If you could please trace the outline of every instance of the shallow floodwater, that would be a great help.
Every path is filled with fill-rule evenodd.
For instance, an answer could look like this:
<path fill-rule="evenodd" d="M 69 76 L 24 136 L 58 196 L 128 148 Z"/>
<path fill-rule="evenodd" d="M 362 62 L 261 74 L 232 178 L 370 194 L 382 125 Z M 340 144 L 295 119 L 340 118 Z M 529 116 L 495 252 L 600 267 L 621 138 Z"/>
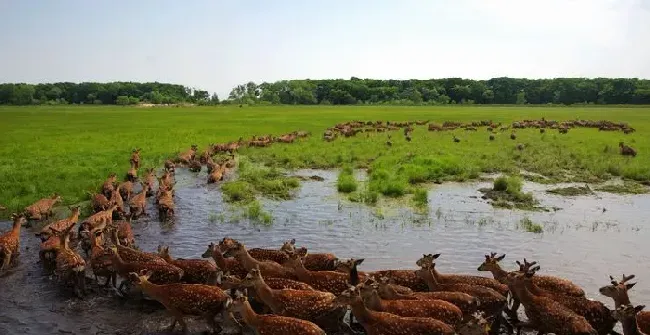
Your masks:
<path fill-rule="evenodd" d="M 439 271 L 478 274 L 476 270 L 488 252 L 507 253 L 503 266 L 514 270 L 514 261 L 525 258 L 538 261 L 542 268 L 541 273 L 566 277 L 585 288 L 588 296 L 612 306 L 610 299 L 598 295 L 598 288 L 609 283 L 608 275 L 636 274 L 638 283 L 630 293 L 632 301 L 639 304 L 650 301 L 650 270 L 646 265 L 650 257 L 650 195 L 623 196 L 597 192 L 589 196 L 567 197 L 546 194 L 545 189 L 559 187 L 527 183 L 523 191 L 532 191 L 543 207 L 560 208 L 549 212 L 530 212 L 495 209 L 482 198 L 478 188 L 489 187 L 490 183 L 449 183 L 433 186 L 429 193 L 429 210 L 424 214 L 418 214 L 407 208 L 391 205 L 372 207 L 351 203 L 336 194 L 336 171 L 304 170 L 296 173 L 303 176 L 320 175 L 325 181 L 303 181 L 294 201 L 263 201 L 264 209 L 272 214 L 274 223 L 267 225 L 250 221 L 237 210 L 223 203 L 218 185 L 205 185 L 205 173 L 196 175 L 177 171 L 176 201 L 177 209 L 174 225 L 160 224 L 153 206 L 148 210 L 152 217 L 133 223 L 140 249 L 152 251 L 160 244 L 169 245 L 173 257 L 200 257 L 209 243 L 228 236 L 238 239 L 250 247 L 279 247 L 284 240 L 293 238 L 313 252 L 332 252 L 343 258 L 366 258 L 360 270 L 415 268 L 415 261 L 424 253 L 442 253 L 437 263 Z M 160 307 L 153 303 L 139 300 L 125 300 L 97 287 L 84 301 L 73 298 L 48 277 L 43 276 L 38 260 L 38 240 L 28 228 L 22 230 L 20 263 L 0 279 L 0 334 L 159 334 L 171 321 Z M 524 216 L 543 226 L 544 234 L 529 233 L 517 226 Z M 202 321 L 190 324 L 193 331 L 205 329 Z M 10 222 L 1 222 L 0 231 L 10 228 Z"/>

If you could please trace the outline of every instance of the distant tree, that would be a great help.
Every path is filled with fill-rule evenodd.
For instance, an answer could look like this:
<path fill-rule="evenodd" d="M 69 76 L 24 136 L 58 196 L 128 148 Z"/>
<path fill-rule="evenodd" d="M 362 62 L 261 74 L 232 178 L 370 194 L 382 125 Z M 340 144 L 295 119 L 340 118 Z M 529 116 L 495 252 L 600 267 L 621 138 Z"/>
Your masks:
<path fill-rule="evenodd" d="M 516 100 L 516 104 L 523 105 L 521 104 L 526 104 L 526 94 L 523 90 L 518 93 L 517 92 Z"/>
<path fill-rule="evenodd" d="M 33 103 L 34 97 L 35 89 L 33 85 L 24 84 L 20 84 L 15 86 L 13 91 L 12 98 L 12 103 L 16 105 L 28 105 Z"/>
<path fill-rule="evenodd" d="M 128 96 L 118 96 L 116 99 L 115 103 L 118 105 L 128 105 L 130 102 L 130 100 Z"/>
<path fill-rule="evenodd" d="M 218 96 L 217 93 L 213 93 L 210 98 L 210 103 L 213 104 L 219 104 L 220 101 Z"/>
<path fill-rule="evenodd" d="M 131 96 L 129 97 L 128 98 L 128 103 L 132 105 L 138 104 L 140 101 L 140 99 L 136 97 Z"/>

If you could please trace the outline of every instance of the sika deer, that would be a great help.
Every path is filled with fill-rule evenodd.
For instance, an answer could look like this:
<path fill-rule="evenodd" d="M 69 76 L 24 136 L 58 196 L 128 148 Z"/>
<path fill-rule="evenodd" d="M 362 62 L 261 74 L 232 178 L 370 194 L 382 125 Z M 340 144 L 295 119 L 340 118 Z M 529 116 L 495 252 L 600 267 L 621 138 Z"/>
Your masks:
<path fill-rule="evenodd" d="M 283 278 L 266 278 L 264 281 L 271 289 L 280 290 L 288 289 L 293 290 L 314 291 L 314 288 L 307 284 L 294 280 Z M 221 280 L 223 285 L 224 277 L 229 281 L 228 288 L 242 288 L 242 279 L 236 277 L 228 274 L 227 275 L 223 275 Z M 224 285 L 222 288 L 226 288 Z"/>
<path fill-rule="evenodd" d="M 137 169 L 132 163 L 131 166 L 128 172 L 127 173 L 126 180 L 128 180 L 132 182 L 134 182 L 138 180 Z"/>
<path fill-rule="evenodd" d="M 233 253 L 233 255 L 242 266 L 242 267 L 248 271 L 258 267 L 263 275 L 267 277 L 273 277 L 295 279 L 296 277 L 293 271 L 275 262 L 269 261 L 259 261 L 253 258 L 247 251 L 244 245 L 238 242 L 228 251 Z M 311 283 L 307 282 L 306 283 L 311 285 Z"/>
<path fill-rule="evenodd" d="M 120 257 L 126 262 L 154 263 L 158 263 L 164 265 L 168 263 L 163 259 L 156 253 L 145 252 L 131 248 L 126 246 L 122 246 L 117 234 L 119 233 L 115 230 L 111 230 L 111 235 L 114 245 L 117 249 Z"/>
<path fill-rule="evenodd" d="M 376 283 L 370 284 L 366 282 L 357 286 L 364 301 L 365 306 L 370 309 L 375 311 L 391 313 L 399 316 L 410 317 L 426 317 L 439 320 L 453 326 L 459 324 L 462 319 L 463 315 L 460 309 L 453 304 L 442 300 L 385 300 L 380 297 L 378 293 L 378 286 Z"/>
<path fill-rule="evenodd" d="M 466 293 L 445 291 L 431 292 L 414 292 L 410 294 L 403 294 L 395 290 L 393 285 L 389 283 L 387 278 L 380 278 L 377 283 L 378 285 L 378 293 L 381 298 L 387 300 L 442 300 L 452 303 L 460 309 L 465 317 L 472 315 L 477 311 L 480 300 Z"/>
<path fill-rule="evenodd" d="M 96 214 L 96 212 L 100 212 L 107 209 L 111 204 L 110 200 L 103 194 L 100 194 L 88 192 L 93 210 Z M 111 194 L 115 192 L 113 190 L 113 192 Z"/>
<path fill-rule="evenodd" d="M 135 167 L 137 169 L 139 169 L 140 165 L 140 153 L 141 149 L 135 149 L 135 147 L 132 151 L 132 153 L 129 161 L 131 165 Z"/>
<path fill-rule="evenodd" d="M 333 293 L 311 290 L 274 289 L 267 285 L 258 269 L 253 269 L 242 282 L 241 285 L 249 288 L 251 287 L 255 289 L 256 297 L 269 307 L 273 314 L 297 318 L 311 321 L 324 329 L 335 331 L 340 330 L 342 320 L 346 313 L 346 309 L 334 304 L 336 297 Z"/>
<path fill-rule="evenodd" d="M 160 257 L 170 264 L 174 265 L 183 270 L 183 274 L 182 281 L 186 283 L 195 284 L 199 284 L 216 285 L 218 269 L 216 265 L 206 260 L 200 259 L 181 259 L 183 258 L 172 259 L 169 253 L 169 246 L 164 246 L 160 248 L 159 253 Z"/>
<path fill-rule="evenodd" d="M 117 210 L 117 205 L 112 205 L 111 207 L 105 210 L 96 213 L 87 218 L 80 224 L 79 229 L 79 233 L 84 232 L 88 232 L 101 231 L 111 224 L 112 224 L 113 220 L 113 211 Z"/>
<path fill-rule="evenodd" d="M 304 256 L 304 264 L 305 268 L 311 271 L 335 271 L 338 258 L 334 254 L 328 253 L 308 253 L 306 248 L 302 247 L 295 249 L 295 252 L 303 256 Z"/>
<path fill-rule="evenodd" d="M 156 177 L 155 172 L 153 168 L 150 168 L 145 170 L 145 174 L 143 178 L 144 182 L 148 187 L 148 191 L 146 195 L 148 197 L 153 196 L 154 194 L 153 190 L 155 185 Z"/>
<path fill-rule="evenodd" d="M 158 205 L 159 217 L 161 221 L 165 221 L 165 220 L 173 218 L 175 210 L 175 205 L 173 200 L 172 191 L 159 189 L 160 191 L 158 198 Z"/>
<path fill-rule="evenodd" d="M 610 276 L 611 284 L 600 288 L 599 291 L 602 295 L 612 298 L 614 301 L 616 309 L 625 305 L 631 305 L 630 300 L 628 295 L 628 291 L 633 288 L 636 283 L 627 283 L 635 277 L 634 275 L 627 276 L 623 275 L 622 280 L 619 282 L 615 280 L 612 276 Z M 646 311 L 639 311 L 636 315 L 636 320 L 639 330 L 643 333 L 650 334 L 650 312 Z"/>
<path fill-rule="evenodd" d="M 349 287 L 350 276 L 348 274 L 332 271 L 311 271 L 306 269 L 303 264 L 300 256 L 296 254 L 291 254 L 289 259 L 284 265 L 295 272 L 296 277 L 302 282 L 309 284 L 317 290 L 328 292 L 338 295 Z"/>
<path fill-rule="evenodd" d="M 640 305 L 635 307 L 630 304 L 619 306 L 613 313 L 613 317 L 622 323 L 624 335 L 643 335 L 647 333 L 640 329 L 638 325 L 639 323 L 638 317 L 639 315 L 645 307 L 644 305 Z"/>
<path fill-rule="evenodd" d="M 445 284 L 438 281 L 438 277 L 434 268 L 436 263 L 432 263 L 429 268 L 422 268 L 416 271 L 417 276 L 425 282 L 431 292 L 438 292 L 442 291 L 447 292 L 459 292 L 468 294 L 478 299 L 479 303 L 478 309 L 485 312 L 488 316 L 499 315 L 504 307 L 506 306 L 506 298 L 498 292 L 490 288 L 479 285 L 473 285 L 461 283 L 455 283 Z"/>
<path fill-rule="evenodd" d="M 461 284 L 478 285 L 487 287 L 493 289 L 501 294 L 501 295 L 506 296 L 509 290 L 507 285 L 501 283 L 495 279 L 478 276 L 454 274 L 441 274 L 434 267 L 430 267 L 436 277 L 437 281 L 442 284 Z M 428 264 L 432 264 L 441 254 L 429 255 L 423 255 L 423 257 L 415 263 L 419 266 L 428 267 Z"/>
<path fill-rule="evenodd" d="M 216 315 L 221 313 L 225 321 L 228 317 L 226 308 L 231 300 L 227 294 L 218 287 L 214 286 L 197 284 L 174 284 L 158 285 L 148 280 L 154 275 L 150 270 L 144 274 L 138 275 L 134 272 L 129 273 L 129 279 L 139 287 L 145 293 L 165 306 L 175 319 L 167 331 L 172 332 L 178 322 L 182 327 L 183 333 L 187 333 L 187 325 L 183 319 L 185 315 L 202 316 L 215 333 L 219 333 L 221 327 L 216 324 L 214 319 Z"/>
<path fill-rule="evenodd" d="M 326 335 L 326 333 L 314 323 L 308 321 L 290 317 L 273 315 L 259 315 L 253 310 L 245 296 L 240 295 L 235 297 L 228 309 L 231 312 L 235 312 L 241 315 L 245 323 L 254 329 L 255 333 L 261 335 L 285 335 L 290 334 L 313 335 Z"/>
<path fill-rule="evenodd" d="M 90 255 L 90 264 L 97 283 L 99 283 L 98 277 L 103 277 L 107 279 L 104 285 L 106 288 L 112 282 L 113 287 L 116 287 L 116 274 L 112 264 L 111 253 L 103 247 L 103 243 L 102 232 L 97 232 L 92 238 L 92 245 Z"/>
<path fill-rule="evenodd" d="M 213 258 L 216 264 L 222 271 L 230 273 L 239 278 L 242 278 L 246 276 L 247 272 L 236 258 L 224 258 L 221 249 L 213 243 L 210 243 L 206 251 L 202 254 L 202 258 Z"/>
<path fill-rule="evenodd" d="M 193 144 L 189 150 L 184 152 L 180 154 L 179 155 L 177 159 L 178 161 L 184 164 L 188 164 L 191 162 L 190 161 L 194 160 L 197 150 L 197 145 Z"/>
<path fill-rule="evenodd" d="M 54 205 L 61 201 L 61 197 L 55 193 L 49 198 L 41 199 L 29 206 L 24 209 L 27 216 L 26 218 L 30 220 L 35 220 L 48 219 L 52 214 L 52 209 Z"/>
<path fill-rule="evenodd" d="M 117 238 L 119 239 L 119 244 L 131 248 L 135 247 L 135 239 L 131 224 L 131 218 L 129 217 L 125 220 L 116 221 L 110 226 L 111 230 L 115 230 L 117 234 Z"/>
<path fill-rule="evenodd" d="M 117 182 L 117 177 L 115 173 L 110 173 L 108 177 L 105 181 L 102 186 L 102 193 L 106 198 L 110 197 L 112 193 L 115 189 L 115 186 Z"/>
<path fill-rule="evenodd" d="M 164 169 L 165 167 L 166 172 L 171 173 L 173 174 L 175 171 L 175 163 L 171 160 L 166 160 L 164 164 Z"/>
<path fill-rule="evenodd" d="M 69 247 L 69 234 L 65 234 L 58 232 L 61 246 L 57 253 L 55 273 L 60 282 L 72 282 L 74 287 L 75 294 L 80 298 L 85 292 L 85 270 L 86 264 L 83 258 Z"/>
<path fill-rule="evenodd" d="M 387 278 L 394 284 L 405 287 L 417 292 L 427 291 L 427 286 L 425 282 L 416 275 L 416 270 L 383 270 L 367 273 L 367 275 L 377 278 Z"/>
<path fill-rule="evenodd" d="M 551 276 L 537 276 L 537 275 L 533 277 L 533 282 L 539 287 L 547 291 L 570 296 L 579 297 L 585 297 L 585 291 L 577 285 L 568 280 L 562 278 Z M 518 261 L 516 262 L 520 267 L 520 271 L 526 272 L 534 266 L 536 262 L 529 263 L 525 258 L 523 264 Z"/>
<path fill-rule="evenodd" d="M 136 218 L 142 215 L 146 215 L 146 195 L 148 191 L 147 184 L 141 183 L 142 187 L 142 191 L 130 199 L 129 204 L 130 210 L 130 214 L 132 218 Z"/>
<path fill-rule="evenodd" d="M 0 235 L 0 273 L 7 269 L 11 263 L 14 263 L 19 255 L 20 245 L 20 232 L 22 225 L 26 223 L 27 221 L 24 215 L 19 215 L 14 213 L 11 217 L 13 221 L 12 230 Z"/>
<path fill-rule="evenodd" d="M 553 333 L 559 335 L 595 335 L 597 333 L 584 317 L 578 315 L 573 312 L 559 303 L 547 297 L 536 296 L 527 289 L 525 283 L 525 276 L 532 276 L 530 273 L 510 272 L 506 279 L 509 285 L 513 287 L 518 298 L 524 306 L 526 314 L 528 318 L 528 322 L 518 326 L 529 326 L 541 333 Z"/>
<path fill-rule="evenodd" d="M 349 287 L 338 296 L 336 300 L 336 304 L 351 306 L 353 315 L 363 327 L 367 335 L 401 335 L 405 334 L 414 335 L 450 335 L 455 334 L 454 329 L 450 326 L 441 321 L 432 318 L 412 317 L 401 317 L 390 313 L 373 311 L 366 307 L 358 289 L 354 287 Z"/>
<path fill-rule="evenodd" d="M 131 198 L 132 193 L 133 195 L 133 189 L 134 183 L 130 181 L 126 181 L 118 185 L 118 189 L 120 190 L 120 196 L 121 194 L 123 200 L 128 202 Z"/>
<path fill-rule="evenodd" d="M 38 237 L 43 241 L 47 240 L 52 234 L 52 229 L 66 233 L 70 231 L 78 221 L 80 213 L 80 206 L 70 207 L 71 215 L 67 218 L 54 222 L 43 227 L 40 231 L 41 232 L 34 234 Z"/>
<path fill-rule="evenodd" d="M 115 211 L 113 213 L 113 217 L 116 219 L 120 219 L 125 217 L 126 216 L 126 212 L 123 199 L 122 198 L 120 192 L 119 185 L 118 187 L 113 193 L 110 199 L 110 203 L 117 206 Z"/>
<path fill-rule="evenodd" d="M 225 166 L 226 165 L 222 166 L 217 165 L 213 167 L 211 172 L 209 172 L 208 178 L 207 182 L 208 184 L 215 183 L 222 180 L 225 173 Z"/>
<path fill-rule="evenodd" d="M 549 298 L 559 303 L 573 312 L 585 318 L 593 328 L 597 330 L 599 334 L 604 335 L 612 332 L 616 321 L 613 317 L 611 311 L 601 302 L 590 300 L 584 297 L 573 297 L 544 290 L 535 285 L 532 279 L 535 273 L 541 267 L 537 266 L 528 271 L 528 275 L 524 277 L 525 288 L 533 295 Z"/>
<path fill-rule="evenodd" d="M 161 284 L 167 284 L 178 283 L 183 276 L 183 270 L 171 264 L 165 262 L 161 263 L 157 262 L 125 262 L 118 253 L 117 247 L 114 246 L 110 248 L 111 252 L 111 259 L 113 267 L 118 275 L 128 280 L 130 272 L 150 271 L 153 273 L 150 275 L 152 283 Z M 117 290 L 121 291 L 126 282 L 122 282 Z"/>

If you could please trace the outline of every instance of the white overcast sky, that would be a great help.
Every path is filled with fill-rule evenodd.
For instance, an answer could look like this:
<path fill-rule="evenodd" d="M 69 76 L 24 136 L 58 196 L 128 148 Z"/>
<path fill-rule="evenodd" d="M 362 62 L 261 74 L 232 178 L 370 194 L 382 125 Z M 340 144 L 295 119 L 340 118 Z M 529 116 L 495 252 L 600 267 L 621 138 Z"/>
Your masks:
<path fill-rule="evenodd" d="M 564 77 L 629 77 L 650 78 L 650 0 L 265 0 L 173 0 L 106 1 L 66 0 L 0 0 L 0 82 L 111 81 L 157 81 L 177 83 L 216 92 L 223 97 L 237 84 L 285 79 L 348 78 L 352 76 L 364 78 L 395 79 L 457 77 L 484 79 L 501 76 L 539 78 Z"/>

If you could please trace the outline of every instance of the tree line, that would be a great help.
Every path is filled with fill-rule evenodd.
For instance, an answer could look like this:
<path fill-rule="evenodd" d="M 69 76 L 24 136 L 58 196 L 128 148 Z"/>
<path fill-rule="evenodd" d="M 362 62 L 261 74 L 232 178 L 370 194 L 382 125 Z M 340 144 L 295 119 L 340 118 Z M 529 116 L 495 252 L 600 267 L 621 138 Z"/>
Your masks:
<path fill-rule="evenodd" d="M 351 79 L 313 80 L 287 80 L 258 84 L 251 82 L 234 87 L 226 100 L 220 101 L 217 94 L 210 95 L 208 91 L 193 89 L 187 86 L 163 83 L 112 82 L 108 83 L 62 83 L 34 84 L 15 83 L 0 84 L 0 104 L 26 105 L 35 104 L 116 104 L 123 105 L 143 103 L 163 104 L 193 103 L 202 105 L 215 104 L 261 104 L 342 105 L 365 104 L 425 105 L 466 104 L 650 104 L 650 80 L 631 78 L 566 78 L 544 79 L 494 78 L 487 80 L 476 80 L 456 78 L 421 80 L 384 80 L 352 78 Z"/>
<path fill-rule="evenodd" d="M 125 105 L 142 103 L 163 104 L 194 103 L 204 104 L 219 103 L 219 97 L 214 93 L 211 97 L 207 91 L 197 90 L 181 85 L 154 82 L 150 83 L 122 82 L 97 83 L 93 82 L 76 83 L 61 82 L 59 83 L 29 84 L 21 83 L 12 83 L 0 84 L 0 104 L 24 105 L 43 104 L 112 104 Z"/>

